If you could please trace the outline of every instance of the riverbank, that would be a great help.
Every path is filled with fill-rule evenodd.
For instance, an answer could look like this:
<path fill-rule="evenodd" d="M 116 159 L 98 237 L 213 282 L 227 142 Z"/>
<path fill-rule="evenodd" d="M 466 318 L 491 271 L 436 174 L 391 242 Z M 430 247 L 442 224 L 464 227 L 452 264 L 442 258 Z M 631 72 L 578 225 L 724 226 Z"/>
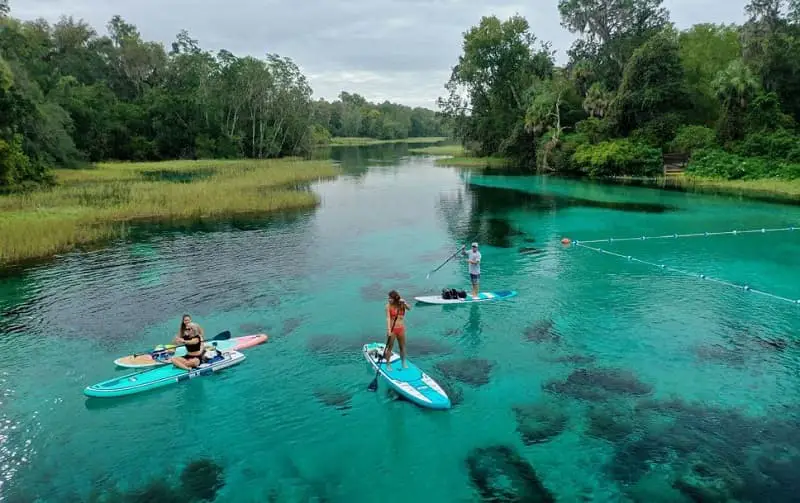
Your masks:
<path fill-rule="evenodd" d="M 329 143 L 321 145 L 321 147 L 336 146 L 366 146 L 393 143 L 419 144 L 428 143 L 439 143 L 448 139 L 445 137 L 414 137 L 402 139 L 383 140 L 363 137 L 332 137 Z"/>
<path fill-rule="evenodd" d="M 434 161 L 436 165 L 478 169 L 495 169 L 508 167 L 509 161 L 501 157 L 478 157 L 469 155 L 461 145 L 436 145 L 427 147 L 409 149 L 409 153 L 423 155 L 447 156 Z"/>
<path fill-rule="evenodd" d="M 761 201 L 800 205 L 800 180 L 761 179 L 751 180 L 730 180 L 695 176 L 684 173 L 675 175 L 655 178 L 616 177 L 608 179 L 606 183 L 626 185 L 636 185 L 660 188 L 666 190 L 674 190 L 709 194 L 730 195 Z"/>
<path fill-rule="evenodd" d="M 307 161 L 296 159 L 273 160 L 228 160 L 174 161 L 155 163 L 101 163 L 90 169 L 56 171 L 57 183 L 55 187 L 23 194 L 0 196 L 0 265 L 42 258 L 67 251 L 79 246 L 126 235 L 126 224 L 140 220 L 162 221 L 219 218 L 228 216 L 265 213 L 316 206 L 318 199 L 312 192 L 297 189 L 299 184 L 335 176 L 340 171 L 331 161 Z"/>

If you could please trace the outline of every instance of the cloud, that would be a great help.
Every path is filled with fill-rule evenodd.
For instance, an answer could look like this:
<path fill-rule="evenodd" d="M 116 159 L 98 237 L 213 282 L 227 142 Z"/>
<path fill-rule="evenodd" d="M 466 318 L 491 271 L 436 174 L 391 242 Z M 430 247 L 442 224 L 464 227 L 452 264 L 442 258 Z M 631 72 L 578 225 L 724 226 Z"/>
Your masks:
<path fill-rule="evenodd" d="M 11 0 L 12 16 L 24 19 L 44 18 L 54 23 L 62 14 L 85 20 L 101 34 L 114 14 L 137 26 L 144 39 L 162 41 L 167 48 L 180 30 L 185 28 L 204 48 L 214 51 L 224 48 L 236 54 L 261 57 L 270 52 L 292 58 L 308 77 L 316 98 L 334 99 L 343 90 L 358 93 L 372 101 L 388 100 L 415 106 L 435 107 L 436 98 L 444 94 L 443 86 L 461 52 L 463 33 L 487 14 L 505 18 L 517 13 L 525 15 L 538 39 L 552 42 L 559 62 L 563 63 L 574 36 L 561 27 L 556 0 L 523 3 L 497 0 L 138 0 Z M 742 22 L 745 0 L 666 0 L 664 4 L 679 27 L 684 28 L 699 22 Z"/>

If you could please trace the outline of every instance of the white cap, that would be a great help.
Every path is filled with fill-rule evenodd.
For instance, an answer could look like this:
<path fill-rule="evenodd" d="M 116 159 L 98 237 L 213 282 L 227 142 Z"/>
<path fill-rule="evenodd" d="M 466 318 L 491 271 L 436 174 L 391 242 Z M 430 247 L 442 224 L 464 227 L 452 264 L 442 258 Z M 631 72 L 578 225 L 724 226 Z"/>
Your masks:
<path fill-rule="evenodd" d="M 473 242 L 471 246 L 476 248 L 478 247 L 478 243 L 477 242 Z"/>

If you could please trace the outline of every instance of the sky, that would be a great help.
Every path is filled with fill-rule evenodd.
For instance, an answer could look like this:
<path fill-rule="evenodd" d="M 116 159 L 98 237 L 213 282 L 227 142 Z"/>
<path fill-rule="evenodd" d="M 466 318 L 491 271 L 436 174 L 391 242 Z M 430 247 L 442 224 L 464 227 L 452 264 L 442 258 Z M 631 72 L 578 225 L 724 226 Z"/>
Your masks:
<path fill-rule="evenodd" d="M 502 19 L 517 14 L 525 16 L 538 39 L 551 41 L 558 63 L 566 63 L 566 51 L 576 37 L 560 26 L 556 0 L 538 0 L 523 2 L 492 0 L 282 0 L 10 0 L 11 16 L 26 20 L 41 18 L 54 22 L 64 15 L 85 20 L 101 34 L 106 34 L 106 23 L 116 14 L 137 27 L 144 39 L 163 42 L 168 49 L 180 30 L 186 29 L 202 48 L 215 52 L 224 48 L 236 54 L 260 57 L 272 52 L 291 58 L 309 80 L 315 98 L 335 99 L 342 90 L 359 94 L 373 102 L 393 102 L 436 109 L 436 98 L 445 94 L 444 85 L 460 55 L 464 32 L 479 22 L 482 16 L 495 15 Z M 743 23 L 745 0 L 663 0 L 673 22 L 682 29 L 701 22 Z"/>

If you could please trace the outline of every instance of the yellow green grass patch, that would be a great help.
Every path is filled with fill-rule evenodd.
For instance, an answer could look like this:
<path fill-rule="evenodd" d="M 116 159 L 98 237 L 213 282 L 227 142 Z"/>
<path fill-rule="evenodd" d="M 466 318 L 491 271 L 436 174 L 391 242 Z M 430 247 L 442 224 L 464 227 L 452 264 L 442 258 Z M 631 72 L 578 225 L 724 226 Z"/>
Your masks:
<path fill-rule="evenodd" d="M 140 220 L 178 220 L 223 217 L 244 214 L 255 214 L 313 206 L 319 201 L 312 192 L 295 189 L 292 185 L 335 176 L 339 170 L 329 161 L 305 161 L 294 159 L 275 160 L 199 161 L 178 161 L 158 163 L 100 163 L 95 169 L 75 170 L 62 170 L 57 173 L 58 186 L 25 194 L 0 196 L 0 264 L 48 256 L 71 249 L 78 245 L 118 236 L 124 233 L 124 223 Z"/>

